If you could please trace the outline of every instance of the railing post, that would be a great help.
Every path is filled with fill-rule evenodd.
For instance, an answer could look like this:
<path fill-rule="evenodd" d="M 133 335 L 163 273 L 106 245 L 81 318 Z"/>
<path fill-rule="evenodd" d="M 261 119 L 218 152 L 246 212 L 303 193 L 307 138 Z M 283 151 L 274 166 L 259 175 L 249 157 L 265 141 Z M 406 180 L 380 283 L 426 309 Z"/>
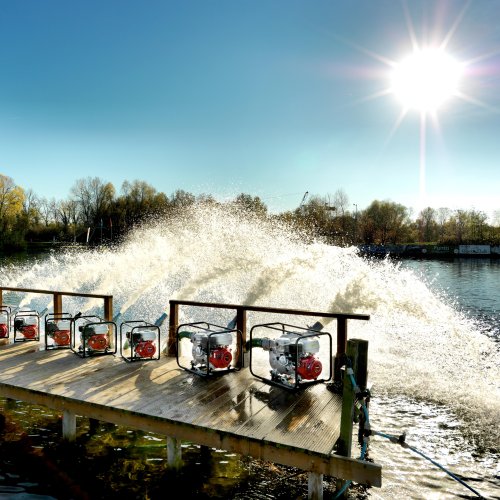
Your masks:
<path fill-rule="evenodd" d="M 58 315 L 62 314 L 62 295 L 59 293 L 54 293 L 53 296 L 53 309 L 54 315 Z"/>
<path fill-rule="evenodd" d="M 245 360 L 246 349 L 247 335 L 247 331 L 246 327 L 247 321 L 247 310 L 243 307 L 238 307 L 236 311 L 236 327 L 241 333 L 242 338 L 243 360 L 243 367 L 248 364 Z M 238 360 L 241 353 L 236 352 L 237 358 Z"/>
<path fill-rule="evenodd" d="M 179 306 L 177 303 L 170 301 L 169 327 L 169 330 L 167 346 L 167 357 L 174 357 L 177 355 L 176 344 L 177 346 L 176 337 L 176 332 L 178 325 L 178 312 Z"/>
<path fill-rule="evenodd" d="M 343 360 L 344 355 L 346 351 L 347 343 L 347 319 L 344 317 L 337 317 L 337 348 L 334 363 L 334 382 L 341 382 L 341 368 Z"/>
<path fill-rule="evenodd" d="M 3 290 L 4 289 L 0 288 L 0 306 L 3 305 Z"/>
<path fill-rule="evenodd" d="M 112 296 L 108 296 L 104 298 L 104 317 L 105 321 L 112 321 L 113 315 L 113 298 Z"/>

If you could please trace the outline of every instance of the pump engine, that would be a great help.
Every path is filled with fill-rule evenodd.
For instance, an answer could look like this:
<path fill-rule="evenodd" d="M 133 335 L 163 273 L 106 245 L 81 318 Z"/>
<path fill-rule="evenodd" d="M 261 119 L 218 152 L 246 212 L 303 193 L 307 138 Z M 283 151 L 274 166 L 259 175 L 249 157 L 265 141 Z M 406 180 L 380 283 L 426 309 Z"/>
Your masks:
<path fill-rule="evenodd" d="M 14 316 L 14 330 L 15 340 L 18 340 L 16 334 L 19 333 L 23 336 L 20 340 L 38 340 L 39 328 L 39 319 L 38 314 L 34 311 L 22 311 Z"/>
<path fill-rule="evenodd" d="M 206 322 L 194 322 L 178 325 L 176 335 L 177 339 L 176 350 L 177 363 L 180 367 L 201 376 L 222 375 L 229 372 L 240 370 L 243 365 L 243 344 L 241 331 L 230 326 L 226 327 Z M 181 343 L 183 339 L 189 339 L 191 343 L 190 355 Z M 185 361 L 189 361 L 189 365 L 184 365 Z"/>
<path fill-rule="evenodd" d="M 276 385 L 292 391 L 308 385 L 325 382 L 332 377 L 332 338 L 330 333 L 322 331 L 323 325 L 318 321 L 312 326 L 304 327 L 277 322 L 254 325 L 251 329 L 249 345 L 250 349 L 249 367 L 252 375 L 272 385 Z M 255 336 L 255 332 L 265 332 L 270 334 Z M 255 348 L 260 348 L 255 355 Z"/>
<path fill-rule="evenodd" d="M 46 323 L 46 332 L 47 336 L 51 338 L 55 347 L 66 346 L 70 345 L 70 320 L 62 320 L 57 322 L 53 321 Z"/>
<path fill-rule="evenodd" d="M 262 348 L 269 352 L 269 362 L 271 366 L 271 373 L 272 379 L 286 383 L 296 376 L 298 380 L 315 380 L 321 375 L 322 369 L 322 364 L 316 355 L 320 349 L 319 339 L 316 337 L 305 337 L 293 332 L 286 332 L 277 339 L 262 338 Z"/>
<path fill-rule="evenodd" d="M 137 357 L 142 358 L 152 358 L 155 356 L 157 348 L 156 347 L 157 332 L 154 330 L 143 329 L 139 329 L 132 332 L 127 332 L 126 336 L 130 343 L 133 351 Z"/>
<path fill-rule="evenodd" d="M 81 340 L 80 350 L 84 350 L 86 348 L 89 352 L 100 351 L 106 351 L 110 346 L 110 344 L 108 336 L 109 332 L 107 324 L 90 323 L 88 324 L 81 325 L 77 328 L 81 334 L 80 336 Z"/>
<path fill-rule="evenodd" d="M 7 338 L 9 335 L 9 321 L 10 323 L 9 313 L 5 310 L 0 310 L 0 338 Z"/>
<path fill-rule="evenodd" d="M 231 352 L 232 336 L 231 332 L 226 332 L 212 333 L 206 331 L 202 332 L 196 332 L 191 334 L 192 350 L 192 355 L 193 359 L 191 362 L 192 368 L 198 368 L 212 370 L 228 369 L 230 367 L 233 357 Z"/>

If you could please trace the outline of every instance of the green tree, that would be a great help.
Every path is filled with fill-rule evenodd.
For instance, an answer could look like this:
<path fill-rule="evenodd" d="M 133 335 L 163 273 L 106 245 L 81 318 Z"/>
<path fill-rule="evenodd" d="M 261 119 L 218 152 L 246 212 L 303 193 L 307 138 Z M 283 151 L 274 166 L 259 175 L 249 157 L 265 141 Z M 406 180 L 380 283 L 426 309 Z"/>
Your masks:
<path fill-rule="evenodd" d="M 115 207 L 113 215 L 121 225 L 127 227 L 146 219 L 153 215 L 157 216 L 165 213 L 169 206 L 169 201 L 165 194 L 158 192 L 153 186 L 143 181 L 135 180 L 131 183 L 127 181 L 122 184 L 121 191 L 121 195 L 116 201 Z"/>
<path fill-rule="evenodd" d="M 430 207 L 422 209 L 417 218 L 416 222 L 419 229 L 420 241 L 427 242 L 433 242 L 437 241 L 439 232 L 438 231 L 438 225 L 436 221 L 437 215 L 436 210 Z"/>
<path fill-rule="evenodd" d="M 25 194 L 23 189 L 15 184 L 12 178 L 11 178 L 0 173 L 0 246 L 4 247 L 19 247 L 24 245 L 24 236 L 28 226 L 28 220 L 23 211 L 23 204 L 25 200 Z"/>
<path fill-rule="evenodd" d="M 249 194 L 241 193 L 235 198 L 234 202 L 236 206 L 244 211 L 252 213 L 259 216 L 265 217 L 267 214 L 267 207 L 261 199 L 257 196 L 253 196 Z"/>
<path fill-rule="evenodd" d="M 172 196 L 170 204 L 172 208 L 176 209 L 180 209 L 188 207 L 194 204 L 197 198 L 192 194 L 183 190 L 176 190 Z"/>
<path fill-rule="evenodd" d="M 367 243 L 372 243 L 385 245 L 391 243 L 395 244 L 402 243 L 408 234 L 409 226 L 409 218 L 408 209 L 403 205 L 388 201 L 380 201 L 376 200 L 371 203 L 369 207 L 362 212 L 359 221 L 359 230 L 362 236 L 363 241 Z"/>

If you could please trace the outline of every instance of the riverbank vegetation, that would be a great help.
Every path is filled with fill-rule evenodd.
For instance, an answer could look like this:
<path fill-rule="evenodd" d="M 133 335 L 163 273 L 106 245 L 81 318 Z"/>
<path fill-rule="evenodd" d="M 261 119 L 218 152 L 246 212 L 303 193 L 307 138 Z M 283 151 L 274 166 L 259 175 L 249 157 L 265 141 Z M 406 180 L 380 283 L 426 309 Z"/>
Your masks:
<path fill-rule="evenodd" d="M 260 217 L 282 220 L 314 237 L 320 237 L 329 243 L 337 245 L 381 245 L 417 243 L 421 244 L 430 243 L 445 245 L 478 244 L 500 245 L 500 210 L 496 212 L 495 221 L 489 221 L 485 213 L 473 209 L 459 210 L 426 208 L 414 216 L 408 207 L 386 200 L 375 200 L 366 208 L 358 211 L 357 205 L 350 203 L 347 194 L 339 188 L 332 197 L 306 196 L 296 209 L 276 214 L 269 213 L 267 205 L 258 197 L 243 192 L 230 201 L 219 202 L 210 194 L 197 195 L 178 189 L 168 196 L 142 180 L 125 181 L 118 192 L 113 184 L 96 177 L 79 178 L 71 188 L 69 198 L 60 200 L 40 197 L 30 189 L 26 190 L 10 177 L 0 174 L 0 250 L 5 252 L 19 250 L 49 242 L 87 244 L 93 245 L 119 241 L 131 228 L 152 217 L 173 217 L 176 212 L 194 204 L 229 204 Z"/>

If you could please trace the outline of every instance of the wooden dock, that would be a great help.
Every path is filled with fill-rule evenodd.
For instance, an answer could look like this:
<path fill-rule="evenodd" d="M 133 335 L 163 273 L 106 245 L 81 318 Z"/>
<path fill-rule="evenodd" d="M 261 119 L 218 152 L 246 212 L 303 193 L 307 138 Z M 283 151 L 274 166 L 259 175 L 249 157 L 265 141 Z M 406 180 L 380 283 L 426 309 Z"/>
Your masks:
<path fill-rule="evenodd" d="M 251 456 L 256 459 L 299 468 L 312 474 L 330 476 L 373 486 L 381 486 L 381 465 L 335 455 L 334 448 L 340 433 L 341 396 L 329 390 L 324 383 L 312 385 L 297 392 L 291 392 L 268 384 L 253 376 L 247 368 L 212 377 L 201 377 L 179 367 L 175 358 L 165 356 L 153 361 L 127 363 L 118 355 L 110 355 L 81 358 L 68 349 L 44 350 L 41 342 L 23 342 L 0 346 L 0 396 L 46 406 L 63 412 L 67 415 L 79 415 L 165 435 L 176 440 L 185 441 Z"/>

